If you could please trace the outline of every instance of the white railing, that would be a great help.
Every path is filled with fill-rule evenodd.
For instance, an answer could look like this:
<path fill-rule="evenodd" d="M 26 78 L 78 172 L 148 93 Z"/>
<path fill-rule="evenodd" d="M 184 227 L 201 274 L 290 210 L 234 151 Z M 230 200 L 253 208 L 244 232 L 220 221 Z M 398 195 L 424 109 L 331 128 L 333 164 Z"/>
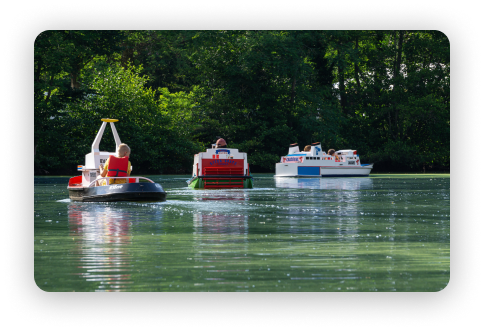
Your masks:
<path fill-rule="evenodd" d="M 142 179 L 149 181 L 150 183 L 154 183 L 152 180 L 145 177 L 134 177 L 132 176 L 128 177 L 105 177 L 96 179 L 90 183 L 91 184 L 87 187 L 94 187 L 97 181 L 106 180 L 106 185 L 109 185 L 109 179 L 117 179 L 115 180 L 122 179 L 135 179 L 135 183 L 139 183 L 139 180 Z M 128 183 L 129 183 L 129 181 L 125 182 Z M 115 184 L 117 183 L 112 183 Z"/>

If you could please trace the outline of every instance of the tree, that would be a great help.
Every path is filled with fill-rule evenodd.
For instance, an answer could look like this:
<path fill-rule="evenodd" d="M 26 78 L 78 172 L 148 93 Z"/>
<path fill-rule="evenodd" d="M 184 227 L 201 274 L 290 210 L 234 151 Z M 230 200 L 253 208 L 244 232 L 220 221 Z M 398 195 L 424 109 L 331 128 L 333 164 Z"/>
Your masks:
<path fill-rule="evenodd" d="M 188 92 L 192 90 L 193 86 L 197 85 L 197 77 L 193 73 L 193 67 L 189 59 L 190 47 L 193 37 L 197 31 L 126 31 L 126 38 L 123 42 L 123 52 L 121 60 L 123 67 L 127 63 L 131 63 L 142 66 L 142 74 L 148 77 L 147 86 L 152 87 L 155 92 L 159 88 L 167 88 L 173 92 L 177 92 L 181 91 Z"/>
<path fill-rule="evenodd" d="M 200 145 L 185 138 L 188 132 L 178 129 L 182 127 L 189 127 L 189 118 L 180 117 L 181 112 L 188 113 L 193 104 L 191 96 L 184 93 L 170 94 L 168 90 L 160 91 L 162 97 L 156 99 L 153 89 L 145 87 L 147 78 L 140 75 L 142 68 L 129 65 L 124 69 L 120 64 L 108 64 L 100 59 L 85 67 L 80 73 L 84 83 L 92 93 L 81 99 L 65 104 L 64 109 L 58 111 L 63 115 L 51 119 L 51 127 L 54 131 L 64 133 L 56 137 L 56 149 L 51 152 L 47 145 L 43 147 L 41 157 L 55 162 L 50 167 L 65 172 L 75 167 L 90 150 L 92 142 L 100 125 L 100 118 L 115 118 L 120 120 L 116 125 L 121 139 L 130 145 L 133 151 L 131 157 L 137 173 L 160 173 L 166 170 L 173 172 L 183 172 L 192 160 L 192 155 L 200 149 Z M 115 142 L 110 134 L 104 134 L 100 147 L 106 151 L 114 151 Z"/>
<path fill-rule="evenodd" d="M 343 122 L 344 131 L 353 132 L 344 137 L 347 143 L 368 156 L 368 161 L 377 162 L 377 167 L 391 169 L 420 168 L 425 164 L 432 165 L 433 160 L 439 159 L 440 166 L 448 166 L 449 158 L 444 159 L 441 153 L 449 155 L 449 80 L 449 46 L 447 38 L 438 31 L 355 31 L 345 35 L 345 47 L 341 46 L 341 37 L 330 39 L 335 60 L 340 61 L 343 54 L 347 63 L 338 67 L 343 69 L 345 88 L 340 87 L 339 91 L 344 93 L 346 102 L 341 104 L 348 119 Z M 408 152 L 421 155 L 408 160 Z M 336 52 L 343 47 L 345 52 Z M 341 74 L 337 82 L 341 85 Z M 348 45 L 354 45 L 352 50 Z"/>
<path fill-rule="evenodd" d="M 138 169 L 148 172 L 178 173 L 191 171 L 193 153 L 214 142 L 217 136 L 223 136 L 231 146 L 247 152 L 253 171 L 274 171 L 274 165 L 287 150 L 287 145 L 294 142 L 304 145 L 320 141 L 324 148 L 357 149 L 364 162 L 375 162 L 375 170 L 420 170 L 424 167 L 448 168 L 450 161 L 450 49 L 447 37 L 438 31 L 379 31 L 45 31 L 38 35 L 34 50 L 35 168 L 58 172 L 76 165 L 88 150 L 100 117 L 119 117 L 120 136 L 133 146 Z"/>
<path fill-rule="evenodd" d="M 89 92 L 79 81 L 80 71 L 89 63 L 99 56 L 113 57 L 120 48 L 117 46 L 124 34 L 119 31 L 44 31 L 37 36 L 34 48 L 34 157 L 36 163 L 35 168 L 46 168 L 59 165 L 56 159 L 43 157 L 43 161 L 36 158 L 39 145 L 47 146 L 55 144 L 62 134 L 56 130 L 52 130 L 52 120 L 64 115 L 59 110 L 67 103 L 81 99 Z"/>
<path fill-rule="evenodd" d="M 273 170 L 275 163 L 286 150 L 288 144 L 302 138 L 310 144 L 310 140 L 332 135 L 335 128 L 331 124 L 336 121 L 339 115 L 334 105 L 335 100 L 331 92 L 331 72 L 323 55 L 326 51 L 324 41 L 319 32 L 279 31 L 211 31 L 198 33 L 193 44 L 197 50 L 191 58 L 198 71 L 200 82 L 197 99 L 200 104 L 198 114 L 202 119 L 204 126 L 196 132 L 201 140 L 210 143 L 217 135 L 225 137 L 231 144 L 244 150 L 250 155 L 252 164 L 256 170 Z"/>

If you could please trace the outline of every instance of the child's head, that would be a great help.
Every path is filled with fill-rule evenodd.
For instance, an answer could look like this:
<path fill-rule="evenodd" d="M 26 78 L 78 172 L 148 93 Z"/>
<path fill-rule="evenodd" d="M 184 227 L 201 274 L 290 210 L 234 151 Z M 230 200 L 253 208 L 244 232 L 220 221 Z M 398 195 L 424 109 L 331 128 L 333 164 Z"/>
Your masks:
<path fill-rule="evenodd" d="M 330 149 L 329 151 L 328 149 L 328 154 L 332 156 L 335 152 L 335 150 L 334 149 Z"/>
<path fill-rule="evenodd" d="M 219 138 L 216 142 L 216 144 L 217 148 L 224 147 L 226 147 L 226 142 L 223 138 Z"/>
<path fill-rule="evenodd" d="M 117 151 L 118 157 L 123 157 L 128 156 L 129 158 L 130 153 L 130 149 L 128 145 L 123 143 L 118 146 L 118 150 Z"/>

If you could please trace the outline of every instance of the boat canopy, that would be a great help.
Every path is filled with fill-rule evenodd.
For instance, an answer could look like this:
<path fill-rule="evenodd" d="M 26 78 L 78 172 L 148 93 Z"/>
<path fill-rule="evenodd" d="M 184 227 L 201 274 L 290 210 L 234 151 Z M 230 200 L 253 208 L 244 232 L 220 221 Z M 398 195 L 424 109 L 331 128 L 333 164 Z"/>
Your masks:
<path fill-rule="evenodd" d="M 347 150 L 340 150 L 336 151 L 336 154 L 341 155 L 355 155 L 357 154 L 357 150 L 345 149 Z"/>
<path fill-rule="evenodd" d="M 111 154 L 112 155 L 116 156 L 116 151 L 121 143 L 119 136 L 115 127 L 114 123 L 118 121 L 117 119 L 103 118 L 101 127 L 97 134 L 91 147 L 91 153 L 85 155 L 85 164 L 84 168 L 89 169 L 97 169 L 100 164 L 104 164 Z M 115 140 L 116 146 L 116 150 L 113 152 L 99 151 L 99 145 L 101 140 L 106 126 L 109 121 L 111 128 Z"/>
<path fill-rule="evenodd" d="M 321 144 L 320 142 L 316 142 L 311 144 L 311 149 L 310 154 L 313 155 L 317 156 L 321 154 L 326 154 L 323 150 L 322 152 Z"/>
<path fill-rule="evenodd" d="M 299 147 L 297 143 L 294 143 L 289 145 L 288 155 L 291 154 L 299 153 L 300 151 Z"/>

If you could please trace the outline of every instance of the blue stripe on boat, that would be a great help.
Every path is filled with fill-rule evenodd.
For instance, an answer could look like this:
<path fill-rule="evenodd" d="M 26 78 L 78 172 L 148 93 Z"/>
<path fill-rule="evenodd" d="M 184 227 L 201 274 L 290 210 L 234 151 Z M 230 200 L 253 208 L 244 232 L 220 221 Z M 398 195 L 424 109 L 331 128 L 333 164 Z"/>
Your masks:
<path fill-rule="evenodd" d="M 318 167 L 309 167 L 299 166 L 298 169 L 298 175 L 320 175 L 320 168 Z"/>

